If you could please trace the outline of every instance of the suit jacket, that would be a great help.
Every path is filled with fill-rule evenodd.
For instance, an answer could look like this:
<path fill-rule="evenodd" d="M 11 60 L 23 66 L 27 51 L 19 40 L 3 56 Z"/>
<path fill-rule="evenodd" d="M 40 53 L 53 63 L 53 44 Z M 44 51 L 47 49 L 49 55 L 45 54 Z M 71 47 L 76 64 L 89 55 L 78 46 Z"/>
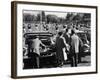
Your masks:
<path fill-rule="evenodd" d="M 65 32 L 63 36 L 65 38 L 66 42 L 66 43 L 70 45 L 70 40 L 71 40 L 70 36 L 68 36 Z"/>
<path fill-rule="evenodd" d="M 79 37 L 75 34 L 74 33 L 71 37 L 71 52 L 78 53 L 79 53 Z"/>

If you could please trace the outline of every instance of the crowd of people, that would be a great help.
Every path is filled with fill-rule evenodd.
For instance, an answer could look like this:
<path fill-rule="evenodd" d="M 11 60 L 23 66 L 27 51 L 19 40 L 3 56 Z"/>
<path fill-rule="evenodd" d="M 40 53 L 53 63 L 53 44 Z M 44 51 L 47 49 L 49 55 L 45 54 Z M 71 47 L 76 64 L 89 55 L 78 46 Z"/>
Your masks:
<path fill-rule="evenodd" d="M 30 32 L 40 32 L 41 30 L 41 32 L 45 31 L 55 34 L 53 33 L 58 34 L 56 33 L 67 28 L 65 27 L 70 28 L 76 27 L 74 28 L 79 29 L 83 27 L 84 27 L 85 29 L 86 25 L 84 25 L 77 23 L 71 23 L 67 24 L 63 23 L 49 23 L 42 22 L 38 23 L 24 23 L 23 26 L 23 33 Z"/>
<path fill-rule="evenodd" d="M 55 45 L 56 49 L 57 67 L 58 66 L 63 66 L 64 62 L 68 60 L 70 61 L 72 67 L 76 67 L 79 62 L 81 62 L 81 58 L 80 55 L 81 49 L 83 45 L 83 43 L 81 39 L 79 38 L 77 34 L 78 28 L 76 25 L 72 25 L 69 27 L 66 25 L 58 24 L 60 25 L 54 24 L 51 25 L 55 27 L 52 27 L 52 30 L 51 29 L 53 35 L 52 36 L 50 39 L 51 39 L 51 44 Z M 32 41 L 30 45 L 29 44 L 31 52 L 33 52 L 39 55 L 40 55 L 40 53 L 39 49 L 40 45 L 44 46 L 44 50 L 46 48 L 46 44 L 45 46 L 39 38 L 39 36 L 34 36 L 34 40 L 33 38 Z M 33 32 L 35 31 L 31 29 L 33 28 L 30 24 L 29 24 L 27 28 L 28 28 L 29 32 L 30 32 L 34 31 Z M 43 30 L 50 30 L 50 29 L 51 28 L 46 25 L 40 25 L 44 27 L 42 28 L 46 28 Z M 35 57 L 37 58 L 36 63 L 37 61 L 37 66 L 39 69 L 39 57 Z M 34 30 L 38 31 L 39 31 L 38 25 L 33 25 L 35 26 L 34 28 L 37 28 Z M 26 30 L 24 26 L 25 26 L 25 24 L 23 27 L 23 31 L 25 34 Z M 55 31 L 52 31 L 53 29 Z M 62 29 L 61 27 L 62 25 Z"/>
<path fill-rule="evenodd" d="M 83 42 L 82 41 L 77 35 L 75 31 L 75 29 L 72 29 L 70 34 L 69 30 L 70 32 L 70 29 L 65 29 L 67 30 L 63 33 L 64 32 L 58 32 L 58 33 L 55 44 L 56 48 L 57 62 L 58 60 L 57 64 L 58 62 L 58 66 L 61 66 L 65 63 L 63 62 L 69 59 L 72 67 L 74 66 L 78 66 L 77 65 L 81 60 L 80 55 L 79 57 L 80 52 L 79 54 L 80 50 L 79 47 L 80 49 L 83 45 Z"/>

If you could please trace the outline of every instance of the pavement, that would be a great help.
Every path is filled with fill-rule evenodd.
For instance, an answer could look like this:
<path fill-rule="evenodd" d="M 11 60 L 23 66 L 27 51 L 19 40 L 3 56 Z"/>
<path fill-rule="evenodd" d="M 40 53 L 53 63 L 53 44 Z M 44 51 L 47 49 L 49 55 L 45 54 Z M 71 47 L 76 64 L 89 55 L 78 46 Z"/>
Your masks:
<path fill-rule="evenodd" d="M 91 66 L 91 56 L 89 55 L 81 58 L 81 62 L 79 63 L 78 63 L 77 67 L 79 67 L 83 66 L 81 67 L 86 66 Z M 71 67 L 71 64 L 67 63 L 62 66 L 63 67 Z"/>
<path fill-rule="evenodd" d="M 82 56 L 81 58 L 81 62 L 77 64 L 77 67 L 82 67 L 91 66 L 91 56 L 89 55 L 85 55 L 87 56 Z M 65 62 L 62 66 L 58 67 L 55 66 L 55 68 L 62 68 L 67 67 L 71 67 L 70 61 L 66 61 L 68 62 Z M 46 64 L 43 62 L 44 63 L 41 68 L 41 69 L 44 68 L 54 68 L 54 64 Z M 29 64 L 33 63 L 29 61 L 31 60 L 28 60 L 27 65 L 26 63 L 25 69 L 32 69 L 33 67 L 34 66 Z M 50 63 L 52 63 L 51 61 Z M 52 59 L 52 58 L 51 57 L 51 59 Z M 45 60 L 44 59 L 44 61 L 45 61 Z"/>

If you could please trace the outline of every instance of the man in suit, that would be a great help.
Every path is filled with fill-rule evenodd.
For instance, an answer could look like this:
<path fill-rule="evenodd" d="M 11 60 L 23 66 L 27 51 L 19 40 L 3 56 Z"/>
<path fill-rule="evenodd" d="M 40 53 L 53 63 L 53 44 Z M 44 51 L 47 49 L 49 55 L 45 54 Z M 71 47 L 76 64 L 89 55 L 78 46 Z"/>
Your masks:
<path fill-rule="evenodd" d="M 64 32 L 63 36 L 65 39 L 66 43 L 70 46 L 70 44 L 71 40 L 70 42 L 71 38 L 70 35 L 68 31 L 70 30 L 68 29 L 66 29 L 65 34 Z M 65 53 L 66 51 L 66 54 L 67 60 L 65 60 L 65 63 L 68 59 L 69 61 L 69 47 L 67 47 Z"/>
<path fill-rule="evenodd" d="M 70 46 L 70 34 L 68 33 L 69 29 L 66 29 L 65 33 L 63 35 L 64 39 L 65 37 L 66 43 L 68 43 Z"/>
<path fill-rule="evenodd" d="M 44 46 L 45 47 L 46 47 L 41 41 L 39 38 L 39 36 L 34 36 L 34 39 L 32 39 L 30 47 L 31 47 L 32 55 L 33 55 L 32 58 L 34 62 L 34 66 L 35 68 L 39 68 L 40 66 L 39 55 L 40 57 L 40 52 L 39 48 L 40 50 L 40 45 Z"/>
<path fill-rule="evenodd" d="M 78 63 L 78 59 L 79 49 L 79 38 L 73 29 L 71 32 L 71 42 L 70 55 L 71 65 L 72 67 L 76 67 Z"/>

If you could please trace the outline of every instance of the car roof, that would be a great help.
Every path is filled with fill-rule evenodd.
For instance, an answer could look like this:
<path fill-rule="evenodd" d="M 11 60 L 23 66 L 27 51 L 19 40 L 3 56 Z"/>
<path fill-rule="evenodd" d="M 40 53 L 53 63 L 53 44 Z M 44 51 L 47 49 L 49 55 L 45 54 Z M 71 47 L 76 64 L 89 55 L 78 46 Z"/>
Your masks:
<path fill-rule="evenodd" d="M 82 31 L 78 31 L 75 33 L 87 33 L 83 31 Z"/>
<path fill-rule="evenodd" d="M 52 34 L 48 32 L 28 32 L 30 33 L 25 33 L 24 36 L 30 36 L 34 35 L 43 36 L 51 36 Z"/>

